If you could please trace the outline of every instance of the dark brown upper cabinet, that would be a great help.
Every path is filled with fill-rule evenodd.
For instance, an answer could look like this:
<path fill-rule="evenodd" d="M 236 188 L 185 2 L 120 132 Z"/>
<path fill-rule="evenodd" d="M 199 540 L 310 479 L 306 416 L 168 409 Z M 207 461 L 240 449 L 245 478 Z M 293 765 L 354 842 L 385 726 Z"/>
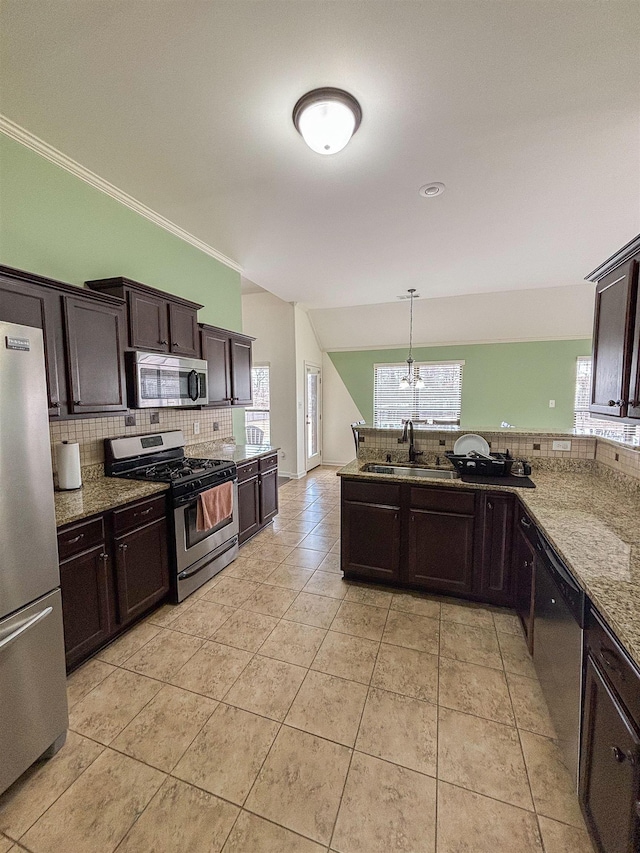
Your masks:
<path fill-rule="evenodd" d="M 66 296 L 64 302 L 66 329 L 67 358 L 69 370 L 69 412 L 74 414 L 101 413 L 127 411 L 127 402 L 124 363 L 125 314 L 123 305 L 104 304 L 79 296 Z"/>
<path fill-rule="evenodd" d="M 596 294 L 594 318 L 592 384 L 590 410 L 593 414 L 627 418 L 640 418 L 640 298 L 638 290 L 638 272 L 640 264 L 640 235 L 587 276 L 588 280 L 596 282 Z"/>
<path fill-rule="evenodd" d="M 93 290 L 124 298 L 128 309 L 128 346 L 132 349 L 155 352 L 171 353 L 195 358 L 199 357 L 200 344 L 197 317 L 197 311 L 203 306 L 123 277 L 115 277 L 106 279 L 87 281 L 86 285 Z"/>
<path fill-rule="evenodd" d="M 252 404 L 252 386 L 251 379 L 252 357 L 252 343 L 255 338 L 204 324 L 200 324 L 201 356 L 208 364 L 208 377 L 209 405 L 217 407 L 240 406 L 248 406 Z"/>
<path fill-rule="evenodd" d="M 125 303 L 121 298 L 95 293 L 79 287 L 7 267 L 0 267 L 0 320 L 34 326 L 43 330 L 49 413 L 52 418 L 126 411 L 126 401 L 123 356 L 125 325 Z"/>

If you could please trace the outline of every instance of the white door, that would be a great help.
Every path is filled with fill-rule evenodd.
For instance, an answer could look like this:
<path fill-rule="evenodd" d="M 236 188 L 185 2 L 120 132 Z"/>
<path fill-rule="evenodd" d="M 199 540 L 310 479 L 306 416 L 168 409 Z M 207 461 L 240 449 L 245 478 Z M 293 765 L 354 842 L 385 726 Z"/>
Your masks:
<path fill-rule="evenodd" d="M 305 433 L 306 467 L 307 471 L 321 464 L 321 371 L 320 367 L 305 362 Z"/>

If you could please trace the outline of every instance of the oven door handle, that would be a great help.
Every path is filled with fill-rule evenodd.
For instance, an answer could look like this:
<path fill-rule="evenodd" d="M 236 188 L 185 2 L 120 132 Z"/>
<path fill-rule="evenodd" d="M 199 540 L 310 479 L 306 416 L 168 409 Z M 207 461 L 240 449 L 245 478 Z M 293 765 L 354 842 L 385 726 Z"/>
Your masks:
<path fill-rule="evenodd" d="M 199 383 L 198 374 L 195 369 L 189 372 L 188 377 L 188 394 L 190 399 L 194 402 L 198 401 L 199 395 Z"/>
<path fill-rule="evenodd" d="M 237 483 L 237 478 L 236 474 L 216 482 L 210 483 L 181 496 L 174 498 L 173 503 L 174 508 L 182 507 L 187 504 L 194 502 L 198 495 L 227 482 Z"/>

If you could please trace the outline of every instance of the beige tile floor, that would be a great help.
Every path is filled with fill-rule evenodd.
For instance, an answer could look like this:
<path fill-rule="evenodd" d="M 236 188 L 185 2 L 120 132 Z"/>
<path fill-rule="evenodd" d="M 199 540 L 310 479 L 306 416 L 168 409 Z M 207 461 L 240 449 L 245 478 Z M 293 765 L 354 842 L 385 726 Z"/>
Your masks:
<path fill-rule="evenodd" d="M 69 677 L 70 729 L 67 745 L 53 760 L 34 767 L 0 799 L 0 853 L 233 853 L 535 853 L 591 853 L 578 805 L 552 739 L 553 729 L 514 614 L 342 581 L 339 569 L 339 489 L 334 470 L 319 469 L 303 480 L 289 482 L 280 489 L 281 511 L 273 526 L 244 546 L 237 561 L 181 605 L 163 607 Z"/>

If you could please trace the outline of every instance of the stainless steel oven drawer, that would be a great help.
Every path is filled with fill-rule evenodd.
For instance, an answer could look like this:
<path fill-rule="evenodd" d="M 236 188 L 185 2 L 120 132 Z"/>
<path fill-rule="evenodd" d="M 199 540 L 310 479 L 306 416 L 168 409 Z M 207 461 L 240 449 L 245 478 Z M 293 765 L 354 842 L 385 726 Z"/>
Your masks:
<path fill-rule="evenodd" d="M 25 770 L 66 733 L 68 721 L 61 597 L 60 591 L 56 590 L 0 622 L 0 794 L 15 781 Z"/>

